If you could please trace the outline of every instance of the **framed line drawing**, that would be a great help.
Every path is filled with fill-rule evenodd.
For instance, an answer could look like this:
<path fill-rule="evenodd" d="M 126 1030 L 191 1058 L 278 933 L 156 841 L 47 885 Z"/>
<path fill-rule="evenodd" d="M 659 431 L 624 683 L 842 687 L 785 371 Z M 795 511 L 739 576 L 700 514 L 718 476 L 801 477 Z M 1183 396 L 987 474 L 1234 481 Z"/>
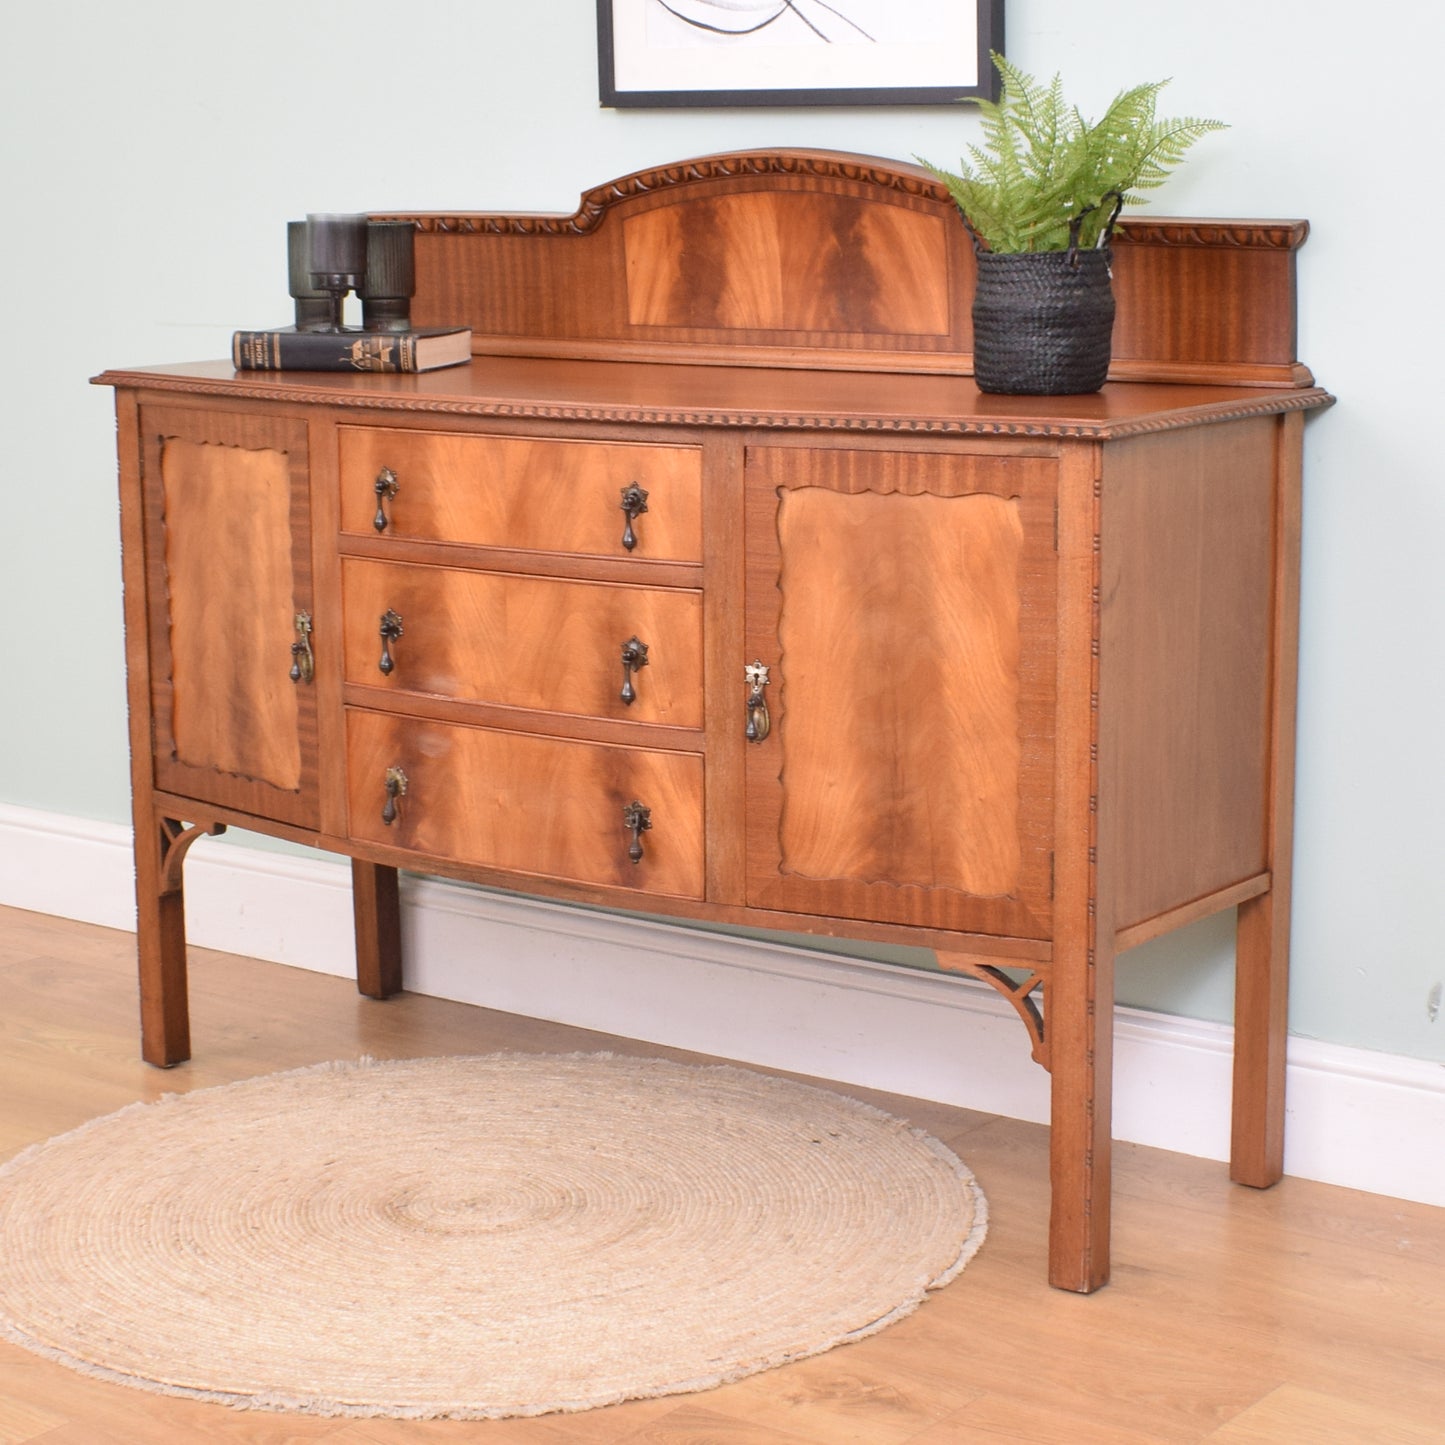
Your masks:
<path fill-rule="evenodd" d="M 926 105 L 998 98 L 998 79 L 989 51 L 1004 51 L 1004 0 L 597 0 L 600 104 L 611 108 Z"/>

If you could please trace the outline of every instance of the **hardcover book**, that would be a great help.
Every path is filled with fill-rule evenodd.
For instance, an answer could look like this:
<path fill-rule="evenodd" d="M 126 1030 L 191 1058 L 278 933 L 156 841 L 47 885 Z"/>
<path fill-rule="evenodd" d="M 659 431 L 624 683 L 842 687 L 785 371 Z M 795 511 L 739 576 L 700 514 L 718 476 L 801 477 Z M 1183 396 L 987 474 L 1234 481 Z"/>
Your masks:
<path fill-rule="evenodd" d="M 256 331 L 235 331 L 232 341 L 232 361 L 237 370 L 311 370 L 373 372 L 419 372 L 460 364 L 471 360 L 471 331 L 465 328 L 432 328 L 397 331 L 371 331 L 355 329 L 336 331 L 302 331 L 290 327 Z"/>

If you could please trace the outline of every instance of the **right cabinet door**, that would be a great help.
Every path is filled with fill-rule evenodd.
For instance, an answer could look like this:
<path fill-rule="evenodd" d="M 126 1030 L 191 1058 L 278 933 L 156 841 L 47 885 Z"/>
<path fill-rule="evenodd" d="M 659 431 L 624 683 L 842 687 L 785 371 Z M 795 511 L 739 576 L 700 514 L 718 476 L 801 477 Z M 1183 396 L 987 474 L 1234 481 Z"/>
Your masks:
<path fill-rule="evenodd" d="M 747 450 L 746 661 L 768 667 L 766 736 L 746 746 L 748 903 L 763 908 L 1010 936 L 1047 938 L 1050 930 L 1056 641 L 1056 466 L 1052 457 L 992 451 L 907 451 L 768 445 Z M 740 666 L 739 697 L 750 694 Z"/>

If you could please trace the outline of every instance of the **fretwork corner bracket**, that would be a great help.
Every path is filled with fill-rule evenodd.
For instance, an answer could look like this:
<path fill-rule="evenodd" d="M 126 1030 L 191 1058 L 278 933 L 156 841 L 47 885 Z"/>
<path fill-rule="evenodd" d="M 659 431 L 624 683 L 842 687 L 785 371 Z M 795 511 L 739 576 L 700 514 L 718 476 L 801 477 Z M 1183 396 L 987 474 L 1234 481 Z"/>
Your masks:
<path fill-rule="evenodd" d="M 937 957 L 940 968 L 945 972 L 966 974 L 988 984 L 1003 996 L 1015 1010 L 1027 1031 L 1031 1045 L 1031 1057 L 1046 1070 L 1051 1070 L 1049 1039 L 1046 1033 L 1044 1012 L 1040 1002 L 1047 997 L 1046 979 L 1041 973 L 1031 970 L 1020 980 L 999 967 L 968 956 L 938 951 Z"/>
<path fill-rule="evenodd" d="M 160 856 L 162 891 L 168 893 L 181 891 L 182 885 L 182 870 L 186 854 L 197 839 L 203 836 L 218 836 L 226 832 L 226 824 L 217 822 L 197 823 L 189 826 L 183 821 L 164 816 L 159 819 Z"/>

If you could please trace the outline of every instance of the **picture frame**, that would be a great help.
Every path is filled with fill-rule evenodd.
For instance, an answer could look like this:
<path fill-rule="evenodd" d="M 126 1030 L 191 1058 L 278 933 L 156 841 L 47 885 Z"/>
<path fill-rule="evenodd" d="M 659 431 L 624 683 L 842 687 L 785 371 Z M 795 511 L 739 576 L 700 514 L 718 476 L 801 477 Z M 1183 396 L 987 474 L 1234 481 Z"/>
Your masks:
<path fill-rule="evenodd" d="M 938 105 L 998 98 L 999 82 L 989 54 L 1004 47 L 1004 0 L 597 0 L 599 94 L 604 108 L 881 106 Z"/>

